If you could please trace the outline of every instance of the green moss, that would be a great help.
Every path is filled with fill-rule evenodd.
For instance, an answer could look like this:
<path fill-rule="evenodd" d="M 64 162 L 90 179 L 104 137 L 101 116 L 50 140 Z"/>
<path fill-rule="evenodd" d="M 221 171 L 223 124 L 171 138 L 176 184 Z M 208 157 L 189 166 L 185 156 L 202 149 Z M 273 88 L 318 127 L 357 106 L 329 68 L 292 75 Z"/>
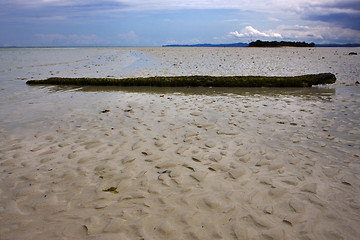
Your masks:
<path fill-rule="evenodd" d="M 170 87 L 194 87 L 198 86 L 207 87 L 311 87 L 312 85 L 325 84 L 333 84 L 336 80 L 335 74 L 330 73 L 322 73 L 318 74 L 313 74 L 297 76 L 285 77 L 248 76 L 160 76 L 144 78 L 141 77 L 137 78 L 126 78 L 122 79 L 104 78 L 65 78 L 55 77 L 44 80 L 32 80 L 25 82 L 30 85 L 41 84 L 62 85 L 76 85 L 83 86 L 87 85 L 106 86 L 147 86 Z"/>

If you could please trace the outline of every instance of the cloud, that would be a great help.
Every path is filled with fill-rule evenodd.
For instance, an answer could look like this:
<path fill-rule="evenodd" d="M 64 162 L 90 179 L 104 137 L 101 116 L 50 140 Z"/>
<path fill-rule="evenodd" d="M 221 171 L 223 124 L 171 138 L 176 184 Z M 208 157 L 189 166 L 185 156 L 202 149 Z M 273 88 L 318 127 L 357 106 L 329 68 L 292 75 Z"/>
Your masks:
<path fill-rule="evenodd" d="M 120 44 L 131 44 L 133 45 L 139 42 L 139 38 L 137 34 L 133 31 L 130 31 L 126 33 L 122 33 L 118 34 L 118 38 L 120 39 Z"/>
<path fill-rule="evenodd" d="M 287 39 L 299 39 L 303 40 L 314 39 L 320 40 L 324 39 L 324 36 L 320 33 L 325 31 L 318 31 L 322 28 L 318 27 L 311 27 L 303 25 L 287 26 L 289 25 L 280 25 L 276 30 L 282 33 L 283 37 Z"/>
<path fill-rule="evenodd" d="M 297 12 L 301 12 L 316 5 L 317 6 L 324 6 L 335 3 L 342 6 L 343 10 L 345 7 L 352 8 L 353 6 L 357 7 L 358 0 L 317 0 L 314 4 L 314 0 L 299 0 L 295 1 L 283 0 L 272 0 L 270 5 L 268 0 L 260 0 L 256 1 L 252 0 L 175 0 L 104 0 L 100 1 L 96 0 L 2 0 L 2 4 L 9 4 L 24 8 L 45 8 L 49 7 L 60 8 L 86 8 L 92 11 L 104 10 L 111 11 L 141 11 L 164 10 L 195 9 L 228 9 L 244 11 L 251 11 L 272 13 L 288 11 Z"/>
<path fill-rule="evenodd" d="M 281 21 L 277 18 L 273 17 L 268 17 L 267 20 L 271 22 L 279 22 Z"/>
<path fill-rule="evenodd" d="M 60 34 L 35 34 L 35 37 L 41 41 L 48 42 L 62 41 L 63 40 L 67 38 L 64 35 Z"/>
<path fill-rule="evenodd" d="M 166 42 L 162 45 L 191 45 L 200 44 L 202 43 L 199 39 L 195 38 L 192 39 L 184 41 L 172 40 L 164 41 Z"/>
<path fill-rule="evenodd" d="M 298 13 L 302 19 L 307 20 L 321 22 L 344 28 L 349 28 L 353 29 L 360 30 L 360 0 L 335 0 L 325 1 L 307 2 L 302 4 L 298 11 Z"/>
<path fill-rule="evenodd" d="M 43 19 L 48 19 L 52 21 L 65 20 L 69 20 L 74 23 L 73 19 L 79 20 L 89 16 L 104 19 L 110 17 L 119 17 L 119 12 L 127 8 L 124 4 L 115 0 L 106 0 L 102 1 L 90 0 L 77 0 L 73 1 L 67 0 L 0 0 L 0 21 L 11 22 L 19 22 L 40 21 Z M 56 15 L 56 18 L 52 17 Z"/>
<path fill-rule="evenodd" d="M 243 41 L 247 40 L 268 39 L 272 39 L 276 38 L 288 41 L 301 41 L 321 43 L 347 43 L 360 42 L 360 31 L 348 28 L 336 27 L 324 25 L 309 26 L 305 25 L 280 25 L 273 30 L 271 30 L 262 32 L 256 29 L 251 26 L 247 26 L 239 32 L 238 31 L 230 32 L 228 36 L 238 38 Z"/>
<path fill-rule="evenodd" d="M 256 1 L 252 0 L 104 0 L 100 1 L 96 0 L 2 0 L 1 2 L 5 4 L 11 4 L 26 7 L 30 7 L 37 8 L 49 6 L 65 7 L 84 6 L 95 6 L 100 7 L 107 6 L 109 9 L 114 7 L 131 10 L 146 11 L 150 10 L 197 9 L 232 9 L 258 11 L 275 12 L 281 10 L 289 10 L 304 11 L 315 7 L 319 8 L 328 9 L 332 8 L 341 10 L 352 9 L 360 9 L 360 4 L 358 0 L 298 0 L 294 1 L 284 0 L 272 0 L 270 5 L 268 0 L 260 0 Z"/>
<path fill-rule="evenodd" d="M 106 41 L 97 36 L 103 36 L 107 41 L 112 38 L 112 43 L 135 42 L 139 45 L 149 42 L 163 42 L 167 39 L 175 39 L 184 41 L 197 37 L 206 42 L 217 36 L 223 36 L 230 31 L 225 40 L 235 39 L 250 40 L 261 39 L 265 40 L 278 39 L 301 41 L 305 40 L 318 41 L 327 41 L 343 39 L 350 42 L 360 42 L 359 34 L 360 28 L 360 0 L 257 0 L 126 0 L 0 0 L 0 29 L 8 35 L 0 37 L 0 42 L 21 39 L 27 40 L 41 29 L 43 33 L 50 33 L 37 36 L 36 40 L 41 40 L 45 43 L 50 42 L 66 43 L 75 42 L 95 42 L 95 45 Z M 241 30 L 233 31 L 236 23 L 247 27 Z M 184 29 L 186 20 L 196 19 Z M 54 34 L 54 31 L 58 33 L 69 33 L 61 36 Z M 265 29 L 257 29 L 252 26 L 263 26 Z M 184 18 L 176 22 L 175 16 Z M 142 34 L 140 38 L 136 36 L 135 32 Z M 167 33 L 172 32 L 178 32 L 172 36 Z M 204 16 L 196 13 L 203 13 L 208 10 Z M 159 19 L 165 19 L 160 24 Z M 143 42 L 146 36 L 148 42 Z M 71 36 L 70 33 L 78 33 Z M 118 35 L 119 30 L 122 34 Z"/>
<path fill-rule="evenodd" d="M 323 14 L 315 13 L 317 14 L 310 14 L 304 18 L 313 21 L 319 21 L 329 23 L 336 26 L 350 28 L 358 30 L 360 30 L 360 14 L 339 13 Z"/>
<path fill-rule="evenodd" d="M 240 33 L 236 31 L 232 32 L 229 33 L 230 36 L 233 36 L 237 38 L 282 38 L 282 36 L 280 33 L 276 33 L 271 30 L 264 32 L 262 32 L 256 29 L 251 26 L 246 26 Z"/>
<path fill-rule="evenodd" d="M 239 22 L 243 20 L 240 19 L 228 19 L 224 20 L 224 22 Z"/>
<path fill-rule="evenodd" d="M 72 34 L 67 37 L 67 40 L 74 43 L 78 45 L 89 45 L 103 43 L 104 41 L 105 40 L 101 38 L 96 35 L 97 34 L 85 35 Z"/>
<path fill-rule="evenodd" d="M 124 14 L 131 12 L 142 12 L 149 14 L 154 11 L 193 9 L 227 9 L 242 12 L 249 11 L 271 15 L 273 16 L 268 18 L 269 21 L 276 21 L 278 17 L 286 15 L 294 18 L 313 21 L 319 21 L 337 25 L 337 26 L 351 28 L 360 30 L 360 0 L 299 0 L 294 1 L 284 0 L 272 0 L 270 5 L 268 0 L 240 0 L 156 0 L 104 0 L 100 1 L 96 0 L 1 0 L 0 5 L 0 20 L 20 18 L 25 22 L 28 16 L 33 21 L 36 17 L 49 18 L 52 16 L 58 16 L 64 19 L 85 16 L 112 17 L 116 18 Z"/>
<path fill-rule="evenodd" d="M 82 35 L 74 34 L 66 35 L 55 33 L 57 34 L 35 34 L 35 38 L 43 45 L 53 46 L 54 45 L 94 45 L 106 43 L 104 39 L 99 37 L 95 34 L 86 35 Z"/>
<path fill-rule="evenodd" d="M 285 25 L 281 25 L 275 29 L 276 31 L 281 33 L 284 39 L 304 41 L 320 43 L 345 43 L 360 42 L 360 31 L 355 30 L 348 28 L 334 27 L 321 25 L 315 26 L 309 27 L 311 26 L 299 25 L 291 26 Z"/>

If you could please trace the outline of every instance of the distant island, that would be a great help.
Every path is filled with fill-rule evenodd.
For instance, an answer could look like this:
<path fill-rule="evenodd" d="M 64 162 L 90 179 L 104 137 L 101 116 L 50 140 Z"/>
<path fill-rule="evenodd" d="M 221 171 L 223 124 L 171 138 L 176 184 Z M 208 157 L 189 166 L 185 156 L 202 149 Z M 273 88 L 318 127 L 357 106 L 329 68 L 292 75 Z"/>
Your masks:
<path fill-rule="evenodd" d="M 244 43 L 238 42 L 240 43 L 220 44 L 211 44 L 207 43 L 203 44 L 188 44 L 190 45 L 182 44 L 162 45 L 162 47 L 316 47 L 360 47 L 360 43 L 337 44 L 317 44 L 313 43 L 299 42 L 283 41 L 279 42 L 275 41 L 264 41 L 259 40 L 248 43 Z"/>
<path fill-rule="evenodd" d="M 253 42 L 248 43 L 250 44 L 238 42 L 240 43 L 220 44 L 200 44 L 184 45 L 178 44 L 168 45 L 164 45 L 161 47 L 287 47 L 285 46 L 294 47 L 314 47 L 315 45 L 314 43 L 298 42 L 291 42 L 283 41 L 279 42 L 275 41 L 264 41 L 258 40 L 254 42 Z"/>
<path fill-rule="evenodd" d="M 315 45 L 315 43 L 298 42 L 280 41 L 282 42 L 274 41 L 264 41 L 258 40 L 254 42 L 250 42 L 248 46 L 251 47 L 314 47 Z"/>
<path fill-rule="evenodd" d="M 205 43 L 207 44 L 200 44 L 184 45 L 178 44 L 168 45 L 164 45 L 161 47 L 248 47 L 248 44 L 246 43 L 240 43 L 222 44 L 209 44 Z"/>

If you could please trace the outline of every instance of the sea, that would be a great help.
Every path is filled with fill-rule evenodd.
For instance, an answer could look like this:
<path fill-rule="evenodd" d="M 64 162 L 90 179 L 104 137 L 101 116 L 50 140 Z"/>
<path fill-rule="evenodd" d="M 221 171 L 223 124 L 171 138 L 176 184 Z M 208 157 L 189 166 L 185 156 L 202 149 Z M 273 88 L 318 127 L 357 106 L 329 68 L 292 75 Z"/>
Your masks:
<path fill-rule="evenodd" d="M 115 78 L 161 76 L 190 75 L 239 75 L 288 76 L 329 72 L 336 74 L 337 80 L 335 84 L 306 89 L 310 97 L 320 91 L 325 91 L 334 106 L 340 106 L 339 114 L 328 110 L 333 115 L 340 115 L 336 122 L 345 121 L 350 129 L 359 129 L 359 125 L 350 123 L 359 119 L 360 85 L 360 53 L 359 48 L 200 48 L 181 48 L 164 48 L 160 47 L 138 48 L 121 47 L 117 48 L 105 47 L 107 48 L 90 47 L 72 48 L 0 48 L 0 127 L 2 134 L 8 134 L 12 129 L 20 127 L 27 123 L 43 120 L 45 116 L 51 119 L 47 111 L 56 105 L 59 112 L 64 111 L 60 103 L 64 106 L 76 102 L 77 97 L 83 94 L 85 88 L 42 86 L 26 86 L 26 80 L 37 80 L 52 77 L 104 77 Z M 298 92 L 301 96 L 303 89 L 292 90 L 286 89 L 223 89 L 213 90 L 195 89 L 201 93 L 212 94 L 224 91 L 235 94 L 251 94 L 255 96 L 264 93 L 290 97 Z M 150 95 L 154 88 L 122 89 L 99 89 L 87 92 L 89 101 L 97 101 L 90 99 L 103 91 L 119 91 L 111 94 L 120 94 L 124 91 L 133 91 L 146 90 Z M 175 92 L 179 89 L 157 89 L 157 91 L 166 91 Z M 357 135 L 351 139 L 360 140 Z M 346 109 L 347 115 L 341 114 Z M 72 95 L 70 99 L 66 96 Z"/>

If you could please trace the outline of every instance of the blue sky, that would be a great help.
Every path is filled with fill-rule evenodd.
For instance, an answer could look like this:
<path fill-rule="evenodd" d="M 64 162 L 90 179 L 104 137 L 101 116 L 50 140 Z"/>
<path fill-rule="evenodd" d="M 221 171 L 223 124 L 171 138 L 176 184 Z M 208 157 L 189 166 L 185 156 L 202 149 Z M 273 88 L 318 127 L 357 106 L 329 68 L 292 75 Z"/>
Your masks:
<path fill-rule="evenodd" d="M 0 0 L 0 46 L 160 46 L 164 44 L 228 43 L 253 41 L 258 39 L 272 41 L 302 41 L 320 43 L 360 43 L 360 0 L 102 0 Z"/>

